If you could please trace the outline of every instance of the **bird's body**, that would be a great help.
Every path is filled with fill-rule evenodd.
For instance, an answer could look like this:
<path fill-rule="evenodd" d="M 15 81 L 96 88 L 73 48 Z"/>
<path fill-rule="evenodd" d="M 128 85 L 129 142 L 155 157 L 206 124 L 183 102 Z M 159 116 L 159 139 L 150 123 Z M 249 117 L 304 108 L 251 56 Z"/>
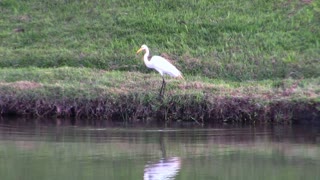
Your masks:
<path fill-rule="evenodd" d="M 146 62 L 145 63 L 148 68 L 150 68 L 154 69 L 159 72 L 162 77 L 165 74 L 169 75 L 169 76 L 177 78 L 182 76 L 180 71 L 168 61 L 162 57 L 160 56 L 153 56 L 150 61 Z"/>
<path fill-rule="evenodd" d="M 152 56 L 150 60 L 149 57 L 150 54 L 149 49 L 146 45 L 142 45 L 140 49 L 136 52 L 138 53 L 142 51 L 143 50 L 145 50 L 144 59 L 143 57 L 145 65 L 149 68 L 154 69 L 159 72 L 163 79 L 163 83 L 160 92 L 160 96 L 162 96 L 164 92 L 164 90 L 166 83 L 164 79 L 164 75 L 166 74 L 172 77 L 177 78 L 183 78 L 182 73 L 173 65 L 167 60 L 164 58 L 160 56 Z"/>

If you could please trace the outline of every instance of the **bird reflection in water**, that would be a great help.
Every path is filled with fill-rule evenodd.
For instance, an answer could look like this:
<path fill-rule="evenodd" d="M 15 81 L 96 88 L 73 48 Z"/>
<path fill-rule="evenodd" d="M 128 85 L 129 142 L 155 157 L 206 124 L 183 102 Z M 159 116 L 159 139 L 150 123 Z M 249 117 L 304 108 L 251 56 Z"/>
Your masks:
<path fill-rule="evenodd" d="M 169 157 L 171 158 L 162 159 L 159 161 L 155 163 L 151 163 L 146 165 L 144 171 L 144 180 L 174 180 L 180 169 L 181 165 L 181 159 L 178 157 Z"/>

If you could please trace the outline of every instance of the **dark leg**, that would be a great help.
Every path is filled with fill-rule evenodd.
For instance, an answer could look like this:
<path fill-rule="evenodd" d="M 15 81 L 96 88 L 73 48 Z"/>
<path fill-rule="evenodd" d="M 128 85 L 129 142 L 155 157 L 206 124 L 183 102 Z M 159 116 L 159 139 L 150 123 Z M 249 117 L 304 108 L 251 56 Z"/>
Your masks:
<path fill-rule="evenodd" d="M 162 84 L 159 95 L 161 97 L 163 97 L 166 85 L 166 83 L 164 79 L 164 77 L 162 77 L 163 79 Z"/>
<path fill-rule="evenodd" d="M 163 97 L 166 87 L 166 83 L 163 77 L 163 86 L 162 95 Z"/>

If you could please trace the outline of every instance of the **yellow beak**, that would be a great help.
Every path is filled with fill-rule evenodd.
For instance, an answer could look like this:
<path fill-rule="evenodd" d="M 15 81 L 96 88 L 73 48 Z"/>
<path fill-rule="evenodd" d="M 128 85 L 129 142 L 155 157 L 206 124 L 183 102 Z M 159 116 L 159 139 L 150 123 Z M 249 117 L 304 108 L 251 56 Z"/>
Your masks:
<path fill-rule="evenodd" d="M 143 50 L 143 48 L 141 48 L 135 53 L 137 54 Z"/>

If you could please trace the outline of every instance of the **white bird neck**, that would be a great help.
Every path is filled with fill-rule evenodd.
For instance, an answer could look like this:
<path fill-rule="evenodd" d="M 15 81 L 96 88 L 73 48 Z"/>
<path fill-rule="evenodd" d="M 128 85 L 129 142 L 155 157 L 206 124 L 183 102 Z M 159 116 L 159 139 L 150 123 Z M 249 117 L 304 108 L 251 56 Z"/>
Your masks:
<path fill-rule="evenodd" d="M 151 64 L 151 63 L 148 58 L 150 54 L 149 50 L 147 47 L 145 50 L 144 58 L 144 62 L 146 66 L 150 68 Z"/>

